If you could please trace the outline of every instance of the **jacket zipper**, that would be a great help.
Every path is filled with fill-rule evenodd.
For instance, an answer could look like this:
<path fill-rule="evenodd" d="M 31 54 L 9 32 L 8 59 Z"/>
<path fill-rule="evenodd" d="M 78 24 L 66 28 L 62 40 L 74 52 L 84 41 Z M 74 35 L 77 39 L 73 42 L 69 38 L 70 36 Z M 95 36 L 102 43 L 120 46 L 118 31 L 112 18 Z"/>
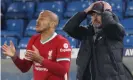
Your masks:
<path fill-rule="evenodd" d="M 92 58 L 90 61 L 90 68 L 91 80 L 92 80 L 92 73 L 91 64 Z"/>

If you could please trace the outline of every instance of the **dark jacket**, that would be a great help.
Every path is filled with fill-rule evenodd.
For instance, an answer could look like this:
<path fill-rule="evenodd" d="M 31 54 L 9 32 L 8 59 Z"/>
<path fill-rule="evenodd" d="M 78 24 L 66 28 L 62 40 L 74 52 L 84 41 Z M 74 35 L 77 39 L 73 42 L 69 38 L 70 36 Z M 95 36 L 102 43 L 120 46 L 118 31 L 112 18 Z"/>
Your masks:
<path fill-rule="evenodd" d="M 95 35 L 93 27 L 90 23 L 87 28 L 83 27 L 84 26 L 79 26 L 82 21 L 87 17 L 87 14 L 84 12 L 79 12 L 76 14 L 68 21 L 63 29 L 66 32 L 72 37 L 81 41 L 81 45 L 80 48 L 76 62 L 77 66 L 77 80 L 133 80 L 133 77 L 128 69 L 124 65 L 122 61 L 123 55 L 123 38 L 125 34 L 123 27 L 119 22 L 117 18 L 112 12 L 106 11 L 102 13 L 102 29 L 98 34 L 94 42 L 93 37 Z"/>

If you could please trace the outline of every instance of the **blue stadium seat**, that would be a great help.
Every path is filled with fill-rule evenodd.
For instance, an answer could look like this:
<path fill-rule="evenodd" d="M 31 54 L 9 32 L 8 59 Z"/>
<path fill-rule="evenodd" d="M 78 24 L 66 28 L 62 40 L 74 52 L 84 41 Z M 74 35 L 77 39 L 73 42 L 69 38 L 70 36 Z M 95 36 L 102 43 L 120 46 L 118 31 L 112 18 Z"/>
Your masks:
<path fill-rule="evenodd" d="M 123 12 L 125 8 L 124 4 L 122 0 L 112 0 L 108 1 L 109 3 L 112 7 L 113 12 L 120 18 L 118 19 L 123 19 Z"/>
<path fill-rule="evenodd" d="M 20 19 L 14 19 L 16 20 L 12 19 L 8 19 L 10 20 L 7 20 L 6 24 L 7 26 L 7 30 L 12 31 L 22 32 L 20 33 L 22 34 L 24 27 L 25 23 L 24 25 L 24 20 Z"/>
<path fill-rule="evenodd" d="M 124 39 L 123 43 L 124 41 L 124 46 L 127 47 L 133 47 L 133 36 L 125 36 Z"/>
<path fill-rule="evenodd" d="M 36 25 L 36 20 L 31 20 L 28 25 L 26 29 L 25 36 L 31 36 L 37 33 L 35 29 Z"/>
<path fill-rule="evenodd" d="M 67 7 L 67 11 L 72 12 L 82 11 L 83 10 L 89 6 L 92 2 L 84 1 L 85 2 L 78 1 L 75 1 L 68 3 Z"/>
<path fill-rule="evenodd" d="M 69 19 L 63 19 L 65 20 L 60 20 L 60 21 L 56 29 L 57 30 L 62 30 L 65 24 L 68 20 Z"/>
<path fill-rule="evenodd" d="M 115 13 L 121 21 L 123 18 L 123 13 L 118 11 L 113 11 L 113 13 Z"/>
<path fill-rule="evenodd" d="M 35 31 L 28 31 L 25 33 L 25 37 L 30 37 L 36 34 L 39 34 Z"/>
<path fill-rule="evenodd" d="M 27 17 L 26 13 L 25 13 L 23 8 L 24 4 L 25 3 L 18 2 L 14 2 L 16 3 L 13 3 L 8 7 L 6 17 L 7 19 L 16 18 L 26 18 Z"/>
<path fill-rule="evenodd" d="M 7 27 L 6 31 L 2 31 L 2 35 L 0 36 L 12 36 L 10 35 L 14 36 L 12 35 L 16 36 L 16 34 L 19 39 L 23 34 L 24 27 L 25 23 L 24 20 L 20 19 L 14 20 L 15 19 L 10 19 L 6 21 L 6 25 Z"/>
<path fill-rule="evenodd" d="M 88 0 L 71 0 L 74 1 L 82 1 L 80 2 L 84 1 L 88 1 Z M 89 1 L 93 1 L 94 0 L 90 0 Z"/>
<path fill-rule="evenodd" d="M 57 34 L 59 34 L 65 37 L 68 37 L 68 34 L 62 30 L 56 30 Z"/>
<path fill-rule="evenodd" d="M 126 18 L 128 19 L 121 20 L 121 23 L 124 27 L 126 31 L 127 35 L 133 35 L 133 27 L 132 26 L 133 22 L 133 18 Z"/>
<path fill-rule="evenodd" d="M 6 4 L 4 3 L 6 2 L 1 2 L 1 10 L 0 14 L 1 12 L 0 18 L 1 16 L 1 28 L 2 30 L 5 29 L 5 15 L 7 8 Z"/>
<path fill-rule="evenodd" d="M 6 16 L 7 19 L 12 18 L 10 19 L 14 18 L 12 19 L 16 18 L 14 19 L 18 18 L 16 19 L 20 18 L 27 19 L 27 18 L 30 19 L 32 18 L 34 12 L 35 4 L 34 2 L 28 2 L 24 3 L 20 2 L 15 2 L 11 4 L 8 8 Z"/>
<path fill-rule="evenodd" d="M 0 1 L 6 3 L 7 8 L 13 1 L 14 0 L 2 0 Z"/>
<path fill-rule="evenodd" d="M 33 16 L 35 11 L 35 3 L 33 2 L 27 2 L 25 3 L 26 7 L 25 10 L 29 19 L 32 19 Z"/>
<path fill-rule="evenodd" d="M 104 1 L 109 2 L 111 0 L 101 0 Z"/>
<path fill-rule="evenodd" d="M 132 26 L 133 20 L 133 18 L 126 18 L 128 19 L 121 20 L 121 22 L 125 28 L 133 28 Z"/>
<path fill-rule="evenodd" d="M 121 0 L 110 0 L 109 3 L 112 7 L 113 12 L 114 11 L 117 11 L 122 12 L 124 8 L 123 1 Z"/>
<path fill-rule="evenodd" d="M 17 43 L 18 45 L 18 39 L 14 37 L 8 37 L 4 38 L 6 37 L 1 37 L 1 44 L 2 46 L 5 42 L 7 45 L 10 45 L 10 40 L 13 42 L 15 47 L 17 48 L 18 47 Z"/>
<path fill-rule="evenodd" d="M 129 1 L 133 1 L 133 0 L 127 0 Z"/>
<path fill-rule="evenodd" d="M 5 2 L 1 2 L 1 12 L 4 13 L 5 13 L 7 9 L 6 4 Z"/>
<path fill-rule="evenodd" d="M 133 1 L 132 1 L 128 2 L 128 3 L 126 11 L 125 16 L 129 17 L 132 16 L 133 18 Z"/>
<path fill-rule="evenodd" d="M 15 2 L 40 2 L 42 0 L 12 0 Z"/>
<path fill-rule="evenodd" d="M 35 31 L 36 24 L 36 20 L 31 20 L 28 25 L 26 29 L 27 30 Z"/>
<path fill-rule="evenodd" d="M 75 1 L 68 3 L 67 7 L 66 12 L 64 15 L 64 17 L 69 18 L 73 16 L 76 12 L 82 11 L 88 7 L 92 2 L 91 1 L 87 2 L 89 1 L 82 1 L 84 2 L 78 1 Z"/>
<path fill-rule="evenodd" d="M 58 27 L 57 26 L 56 30 L 62 30 L 64 26 L 69 19 L 63 19 L 65 20 L 60 20 Z M 86 19 L 79 25 L 86 26 L 87 24 L 87 19 Z"/>
<path fill-rule="evenodd" d="M 26 49 L 28 42 L 30 39 L 30 37 L 25 37 L 21 39 L 18 46 L 19 49 Z"/>
<path fill-rule="evenodd" d="M 23 35 L 23 31 L 25 27 L 25 23 L 24 20 L 20 19 L 15 19 L 17 20 L 11 19 L 9 19 L 9 21 L 8 19 L 6 23 L 7 27 L 8 32 L 9 31 L 13 31 L 17 32 L 22 36 Z"/>
<path fill-rule="evenodd" d="M 14 37 L 20 39 L 21 37 L 21 35 L 17 32 L 12 31 L 2 30 L 1 32 L 1 36 L 4 37 Z"/>
<path fill-rule="evenodd" d="M 72 48 L 76 48 L 77 46 L 77 40 L 71 37 L 66 37 L 68 41 L 69 41 Z"/>
<path fill-rule="evenodd" d="M 37 18 L 40 12 L 44 10 L 49 10 L 54 12 L 60 17 L 58 18 L 62 18 L 63 17 L 64 7 L 64 2 L 62 1 L 55 1 L 53 2 L 44 2 L 38 3 L 35 15 L 35 18 Z"/>

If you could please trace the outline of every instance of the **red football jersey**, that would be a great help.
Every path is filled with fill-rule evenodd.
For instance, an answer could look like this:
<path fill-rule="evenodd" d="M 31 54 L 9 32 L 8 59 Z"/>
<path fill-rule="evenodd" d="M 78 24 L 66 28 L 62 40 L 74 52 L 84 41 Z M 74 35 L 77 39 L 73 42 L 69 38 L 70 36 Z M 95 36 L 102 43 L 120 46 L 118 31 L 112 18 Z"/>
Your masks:
<path fill-rule="evenodd" d="M 57 35 L 55 32 L 54 35 L 48 40 L 44 42 L 40 41 L 41 36 L 40 35 L 40 34 L 32 36 L 32 37 L 29 42 L 27 46 L 27 50 L 32 50 L 32 45 L 33 45 L 38 49 L 41 56 L 44 57 L 44 60 L 42 64 L 41 64 L 27 60 L 26 59 L 22 60 L 21 60 L 18 58 L 14 61 L 17 67 L 23 72 L 25 72 L 30 69 L 31 65 L 33 64 L 34 80 L 68 80 L 69 76 L 68 78 L 69 67 L 70 69 L 71 48 L 69 43 L 67 39 L 66 39 L 60 35 Z"/>

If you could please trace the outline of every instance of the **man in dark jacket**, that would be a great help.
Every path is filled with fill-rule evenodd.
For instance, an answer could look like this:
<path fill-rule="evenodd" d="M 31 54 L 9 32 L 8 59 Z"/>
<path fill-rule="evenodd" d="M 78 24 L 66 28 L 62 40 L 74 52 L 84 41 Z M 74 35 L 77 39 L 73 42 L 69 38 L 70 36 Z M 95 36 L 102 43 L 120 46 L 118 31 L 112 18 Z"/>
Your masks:
<path fill-rule="evenodd" d="M 117 17 L 112 11 L 111 7 L 107 2 L 101 1 L 97 1 L 92 4 L 86 9 L 82 12 L 79 12 L 76 14 L 68 21 L 63 29 L 66 32 L 71 36 L 81 41 L 81 45 L 80 48 L 76 62 L 77 66 L 77 80 L 133 80 L 133 77 L 129 70 L 127 68 L 123 63 L 122 61 L 123 55 L 123 38 L 125 34 L 123 27 L 119 22 L 118 18 Z M 87 28 L 83 27 L 84 26 L 79 26 L 82 21 L 86 18 L 87 18 L 87 15 L 91 15 L 91 21 Z"/>

